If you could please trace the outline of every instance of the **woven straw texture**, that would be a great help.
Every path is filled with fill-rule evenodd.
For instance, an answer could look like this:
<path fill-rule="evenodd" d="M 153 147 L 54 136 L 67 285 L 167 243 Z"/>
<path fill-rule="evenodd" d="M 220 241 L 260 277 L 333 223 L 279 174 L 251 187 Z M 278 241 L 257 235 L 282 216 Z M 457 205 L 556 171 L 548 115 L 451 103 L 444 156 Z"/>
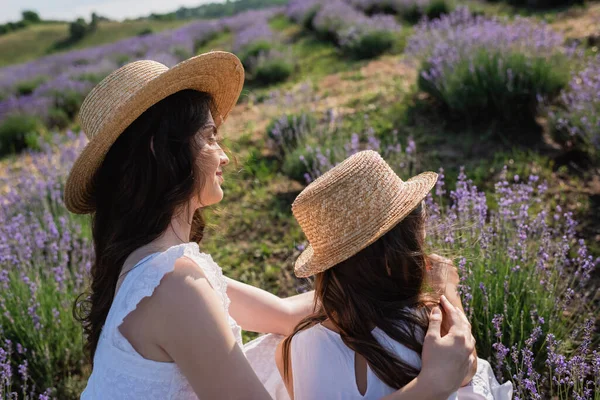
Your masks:
<path fill-rule="evenodd" d="M 136 61 L 125 65 L 109 75 L 96 86 L 86 97 L 81 106 L 79 117 L 81 127 L 90 141 L 75 162 L 67 180 L 64 194 L 66 207 L 73 213 L 82 214 L 93 212 L 95 208 L 93 192 L 93 177 L 111 146 L 122 132 L 146 110 L 156 103 L 172 94 L 185 89 L 193 89 L 211 94 L 214 100 L 211 112 L 217 126 L 222 124 L 237 101 L 244 83 L 244 70 L 242 64 L 235 55 L 225 52 L 211 52 L 190 58 L 169 69 L 163 64 L 149 60 Z"/>
<path fill-rule="evenodd" d="M 292 205 L 292 210 L 310 244 L 295 262 L 295 274 L 299 277 L 307 277 L 321 272 L 349 258 L 374 242 L 392 228 L 419 205 L 436 183 L 438 175 L 434 172 L 426 172 L 412 178 L 405 182 L 400 179 L 377 152 L 368 150 L 357 153 L 335 167 L 316 180 L 301 192 Z"/>

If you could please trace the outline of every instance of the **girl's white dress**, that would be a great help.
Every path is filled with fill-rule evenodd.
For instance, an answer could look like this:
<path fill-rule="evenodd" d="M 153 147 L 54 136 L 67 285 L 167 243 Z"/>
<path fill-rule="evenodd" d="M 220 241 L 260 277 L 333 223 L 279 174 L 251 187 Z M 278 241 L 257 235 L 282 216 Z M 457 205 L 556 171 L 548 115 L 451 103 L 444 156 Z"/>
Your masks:
<path fill-rule="evenodd" d="M 295 400 L 329 399 L 376 400 L 396 391 L 383 383 L 368 367 L 367 374 L 367 392 L 362 396 L 355 385 L 354 352 L 344 344 L 339 335 L 321 325 L 316 325 L 297 334 L 292 341 L 291 352 Z M 282 338 L 274 335 L 265 335 L 245 345 L 246 355 L 273 398 L 279 399 L 289 399 L 279 374 L 274 365 L 274 348 Z M 450 396 L 448 400 L 503 400 L 512 398 L 512 383 L 508 382 L 500 385 L 496 379 L 488 362 L 478 358 L 478 370 L 471 382 Z M 418 354 L 392 339 L 376 327 L 372 333 L 381 344 L 415 367 L 420 368 L 421 360 Z"/>
<path fill-rule="evenodd" d="M 80 399 L 87 400 L 108 399 L 112 400 L 127 399 L 161 400 L 168 399 L 197 400 L 196 395 L 176 364 L 152 361 L 142 357 L 121 334 L 118 328 L 128 314 L 134 310 L 142 299 L 151 295 L 165 274 L 173 271 L 175 260 L 183 256 L 193 259 L 204 272 L 209 282 L 222 301 L 224 311 L 228 317 L 231 329 L 239 345 L 243 347 L 247 357 L 259 377 L 273 398 L 277 400 L 288 400 L 289 398 L 274 361 L 275 349 L 283 337 L 275 335 L 265 335 L 243 345 L 240 327 L 228 312 L 230 301 L 227 295 L 227 283 L 223 276 L 221 268 L 213 261 L 210 255 L 200 252 L 198 244 L 192 242 L 171 247 L 164 252 L 152 254 L 139 262 L 126 276 L 113 302 L 101 334 L 94 360 L 94 368 Z M 292 356 L 295 386 L 304 388 L 296 395 L 297 400 L 317 398 L 363 399 L 372 397 L 346 396 L 346 388 L 340 387 L 335 397 L 311 396 L 333 386 L 326 378 L 314 380 L 309 387 L 307 377 L 317 364 L 319 371 L 325 371 L 330 360 L 335 359 L 341 364 L 351 354 L 337 343 L 331 334 L 328 342 L 324 342 L 321 351 L 316 352 L 313 345 L 322 341 L 309 330 L 299 336 L 308 339 L 294 344 Z M 506 385 L 498 385 L 487 362 L 479 360 L 478 372 L 471 385 L 458 391 L 458 399 L 509 399 L 513 388 Z M 369 375 L 368 385 L 373 386 L 376 378 Z M 352 387 L 355 391 L 354 377 L 352 369 Z M 298 353 L 303 353 L 304 360 Z"/>

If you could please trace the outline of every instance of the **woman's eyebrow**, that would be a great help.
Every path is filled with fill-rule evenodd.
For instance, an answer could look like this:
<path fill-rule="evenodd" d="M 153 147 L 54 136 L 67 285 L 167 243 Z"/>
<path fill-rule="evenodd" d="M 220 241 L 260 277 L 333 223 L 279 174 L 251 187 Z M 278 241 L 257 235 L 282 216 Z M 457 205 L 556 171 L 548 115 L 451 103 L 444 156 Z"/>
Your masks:
<path fill-rule="evenodd" d="M 216 125 L 212 124 L 208 124 L 210 125 L 205 125 L 202 129 L 201 127 L 201 132 L 205 133 L 210 129 L 211 132 L 209 133 L 214 133 L 216 136 L 218 132 Z"/>

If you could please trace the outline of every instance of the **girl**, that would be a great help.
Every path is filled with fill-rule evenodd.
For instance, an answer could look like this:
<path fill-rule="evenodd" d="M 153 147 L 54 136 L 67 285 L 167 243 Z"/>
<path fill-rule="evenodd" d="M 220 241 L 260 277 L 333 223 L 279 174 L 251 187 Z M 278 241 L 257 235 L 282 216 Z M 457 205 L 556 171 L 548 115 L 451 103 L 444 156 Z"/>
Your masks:
<path fill-rule="evenodd" d="M 220 267 L 198 247 L 203 231 L 202 209 L 222 200 L 223 169 L 229 161 L 219 144 L 218 129 L 236 103 L 243 85 L 244 71 L 238 58 L 231 53 L 213 52 L 191 58 L 169 69 L 160 63 L 146 60 L 132 62 L 111 73 L 91 91 L 82 104 L 79 117 L 83 129 L 90 141 L 74 164 L 65 186 L 65 204 L 71 212 L 92 215 L 92 232 L 96 258 L 91 270 L 91 288 L 76 302 L 76 310 L 87 336 L 86 348 L 93 362 L 93 370 L 81 399 L 267 399 L 269 395 L 244 354 L 240 329 L 289 335 L 294 326 L 311 311 L 314 294 L 310 293 L 282 299 L 264 291 L 224 277 Z M 423 359 L 423 372 L 412 386 L 395 393 L 392 398 L 405 399 L 421 387 L 434 388 L 437 393 L 446 393 L 463 378 L 468 365 L 470 333 L 460 321 L 454 321 L 456 333 L 450 341 L 438 335 L 427 345 L 436 358 Z M 459 368 L 452 363 L 458 358 Z"/>
<path fill-rule="evenodd" d="M 441 302 L 454 318 L 465 319 L 456 289 L 458 277 L 451 265 L 439 256 L 427 257 L 424 249 L 425 231 L 425 212 L 422 201 L 437 181 L 437 173 L 427 172 L 403 182 L 376 152 L 364 151 L 354 155 L 309 185 L 293 203 L 292 209 L 310 244 L 296 262 L 295 272 L 298 277 L 315 276 L 315 311 L 300 322 L 290 336 L 277 347 L 276 361 L 290 395 L 294 400 L 317 399 L 378 399 L 404 387 L 419 374 L 425 336 L 429 323 L 430 307 L 439 300 L 425 290 L 429 270 L 445 271 L 450 268 L 450 281 Z M 473 350 L 471 370 L 461 383 L 467 386 L 477 371 L 477 363 L 481 364 L 476 386 L 463 390 L 463 395 L 487 391 L 497 398 L 510 398 L 510 383 L 500 387 L 491 374 L 488 363 L 477 359 Z M 453 299 L 454 307 L 445 297 Z"/>

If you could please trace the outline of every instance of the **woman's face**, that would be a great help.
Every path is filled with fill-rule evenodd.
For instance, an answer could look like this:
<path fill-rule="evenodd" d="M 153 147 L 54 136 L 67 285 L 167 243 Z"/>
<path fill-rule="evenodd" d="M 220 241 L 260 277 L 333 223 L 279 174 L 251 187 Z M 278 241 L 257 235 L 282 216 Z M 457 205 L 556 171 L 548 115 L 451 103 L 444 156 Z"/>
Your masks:
<path fill-rule="evenodd" d="M 198 158 L 200 172 L 203 176 L 203 184 L 200 190 L 199 197 L 199 204 L 196 204 L 196 208 L 209 206 L 217 203 L 221 201 L 223 197 L 223 192 L 220 185 L 223 183 L 222 166 L 229 164 L 229 159 L 223 151 L 217 141 L 217 129 L 210 111 L 207 123 L 198 133 L 197 139 L 201 147 Z"/>

